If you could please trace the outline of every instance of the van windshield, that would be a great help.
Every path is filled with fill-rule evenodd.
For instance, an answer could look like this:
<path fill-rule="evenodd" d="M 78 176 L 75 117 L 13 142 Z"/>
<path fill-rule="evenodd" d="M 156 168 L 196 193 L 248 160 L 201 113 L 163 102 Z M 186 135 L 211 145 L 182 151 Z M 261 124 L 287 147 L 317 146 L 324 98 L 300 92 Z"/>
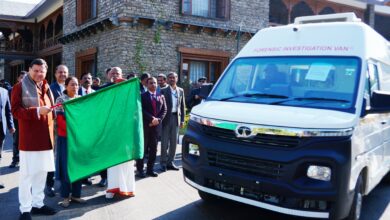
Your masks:
<path fill-rule="evenodd" d="M 234 61 L 234 62 L 220 80 L 213 91 L 208 100 L 218 100 L 223 101 L 260 103 L 264 104 L 298 106 L 312 108 L 319 108 L 340 110 L 350 112 L 355 112 L 354 105 L 359 79 L 360 63 L 360 59 L 355 57 L 259 57 L 255 58 L 240 58 Z"/>

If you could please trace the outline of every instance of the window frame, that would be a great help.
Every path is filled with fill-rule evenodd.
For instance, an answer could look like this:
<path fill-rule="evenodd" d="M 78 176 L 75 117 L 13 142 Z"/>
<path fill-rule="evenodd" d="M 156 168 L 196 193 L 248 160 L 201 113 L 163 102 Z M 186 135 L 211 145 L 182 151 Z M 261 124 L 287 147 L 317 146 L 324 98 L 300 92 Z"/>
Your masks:
<path fill-rule="evenodd" d="M 97 68 L 97 49 L 96 47 L 94 48 L 90 48 L 80 52 L 76 52 L 75 61 L 76 65 L 76 69 L 75 74 L 78 79 L 80 78 L 83 72 L 82 65 L 84 62 L 92 60 L 94 61 L 94 66 L 95 72 L 91 73 L 94 76 L 96 76 L 97 71 L 96 66 Z"/>
<path fill-rule="evenodd" d="M 98 0 L 93 0 L 89 0 L 91 3 L 91 17 L 87 18 L 83 17 L 85 16 L 85 8 L 84 10 L 86 0 L 76 0 L 76 25 L 79 26 L 84 24 L 88 22 L 97 18 L 98 16 Z M 92 9 L 93 5 L 92 2 L 94 1 L 95 3 L 95 15 L 92 15 Z"/>
<path fill-rule="evenodd" d="M 231 12 L 231 0 L 216 0 L 216 4 L 218 4 L 218 1 L 224 1 L 225 3 L 224 17 L 219 17 L 217 16 L 219 11 L 217 5 L 216 6 L 216 13 L 215 11 L 216 17 L 212 17 L 211 14 L 211 0 L 209 0 L 208 11 L 208 16 L 206 16 L 196 15 L 192 14 L 192 1 L 194 0 L 181 0 L 181 14 L 185 16 L 190 16 L 202 18 L 212 19 L 217 20 L 221 20 L 225 21 L 230 20 Z M 189 1 L 190 6 L 188 12 L 184 10 L 184 7 L 185 1 Z"/>

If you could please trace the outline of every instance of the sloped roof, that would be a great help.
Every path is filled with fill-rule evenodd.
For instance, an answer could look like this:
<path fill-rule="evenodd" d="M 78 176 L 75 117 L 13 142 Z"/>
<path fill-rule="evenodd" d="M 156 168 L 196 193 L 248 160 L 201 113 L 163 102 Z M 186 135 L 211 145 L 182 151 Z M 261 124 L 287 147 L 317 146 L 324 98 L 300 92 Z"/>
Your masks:
<path fill-rule="evenodd" d="M 7 0 L 1 0 L 0 3 L 0 15 L 13 16 L 20 17 L 24 17 L 27 15 L 36 8 L 35 7 L 45 0 L 42 0 L 41 2 L 37 1 L 24 1 L 26 2 Z"/>

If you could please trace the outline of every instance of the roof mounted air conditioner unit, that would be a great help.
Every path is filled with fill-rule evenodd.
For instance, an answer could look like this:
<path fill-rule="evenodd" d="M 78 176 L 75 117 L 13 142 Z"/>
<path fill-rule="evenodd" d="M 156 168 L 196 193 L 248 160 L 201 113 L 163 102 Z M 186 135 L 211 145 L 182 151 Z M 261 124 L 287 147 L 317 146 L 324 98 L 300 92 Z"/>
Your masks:
<path fill-rule="evenodd" d="M 361 22 L 361 19 L 357 18 L 355 14 L 351 12 L 347 13 L 339 13 L 335 14 L 321 15 L 307 16 L 299 17 L 295 18 L 294 24 L 302 24 L 315 23 L 334 22 Z"/>

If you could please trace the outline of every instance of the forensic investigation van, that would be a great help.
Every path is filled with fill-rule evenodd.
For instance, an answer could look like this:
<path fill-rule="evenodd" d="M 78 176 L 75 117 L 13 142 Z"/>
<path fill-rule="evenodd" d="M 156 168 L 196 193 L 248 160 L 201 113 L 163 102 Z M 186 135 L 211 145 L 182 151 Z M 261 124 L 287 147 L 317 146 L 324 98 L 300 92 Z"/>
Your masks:
<path fill-rule="evenodd" d="M 390 51 L 389 42 L 350 12 L 339 14 L 299 17 L 290 25 L 262 29 L 250 40 L 229 65 L 206 100 L 192 110 L 187 130 L 183 140 L 183 171 L 185 181 L 198 190 L 202 199 L 216 201 L 222 197 L 273 211 L 290 215 L 317 218 L 344 219 L 359 219 L 364 195 L 368 194 L 389 172 L 390 164 Z"/>

